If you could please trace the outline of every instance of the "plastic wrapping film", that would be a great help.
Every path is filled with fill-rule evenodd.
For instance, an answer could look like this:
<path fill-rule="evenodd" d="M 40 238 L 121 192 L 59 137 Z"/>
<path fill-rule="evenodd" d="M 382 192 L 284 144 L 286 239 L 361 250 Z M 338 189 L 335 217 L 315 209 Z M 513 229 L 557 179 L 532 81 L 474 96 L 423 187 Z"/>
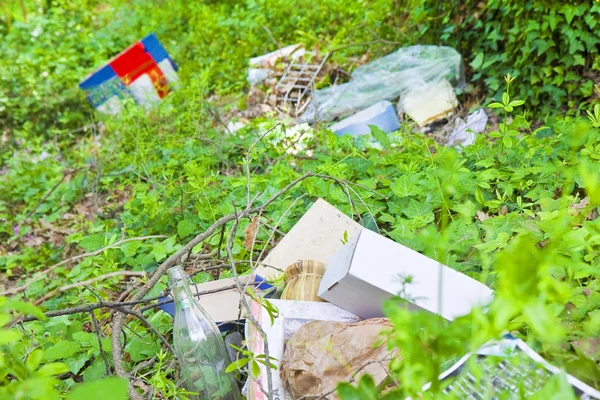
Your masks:
<path fill-rule="evenodd" d="M 370 106 L 382 100 L 393 100 L 404 95 L 421 91 L 426 88 L 448 82 L 454 87 L 463 87 L 465 82 L 461 55 L 454 49 L 450 47 L 422 45 L 401 48 L 391 54 L 359 67 L 353 72 L 351 81 L 346 83 L 315 91 L 312 96 L 312 101 L 303 115 L 299 118 L 299 122 L 329 121 L 339 117 L 348 115 Z M 402 100 L 399 105 L 402 109 Z"/>

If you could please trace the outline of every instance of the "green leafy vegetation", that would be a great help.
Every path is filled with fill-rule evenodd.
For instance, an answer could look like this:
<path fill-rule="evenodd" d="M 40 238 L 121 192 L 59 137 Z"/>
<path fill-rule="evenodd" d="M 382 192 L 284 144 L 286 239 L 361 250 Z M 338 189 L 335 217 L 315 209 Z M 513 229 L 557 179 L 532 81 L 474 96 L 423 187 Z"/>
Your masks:
<path fill-rule="evenodd" d="M 43 314 L 101 302 L 114 302 L 133 285 L 146 282 L 159 265 L 222 217 L 247 207 L 249 190 L 255 205 L 261 205 L 295 179 L 314 173 L 273 201 L 261 216 L 253 249 L 243 245 L 248 218 L 242 219 L 231 249 L 240 274 L 271 244 L 269 225 L 286 233 L 319 196 L 368 227 L 376 225 L 382 234 L 490 285 L 497 295 L 487 314 L 479 310 L 449 324 L 432 315 L 408 312 L 394 300 L 384 306 L 395 327 L 387 339 L 402 355 L 392 363 L 392 377 L 402 384 L 389 395 L 414 395 L 426 382 L 434 381 L 448 361 L 507 331 L 525 339 L 548 360 L 599 388 L 600 272 L 600 107 L 597 103 L 598 61 L 598 2 L 482 2 L 376 1 L 364 3 L 335 0 L 294 4 L 280 0 L 180 2 L 10 1 L 0 12 L 0 270 L 6 296 L 0 298 L 0 398 L 91 398 L 104 391 L 116 399 L 127 398 L 127 382 L 114 376 L 112 325 L 117 310 L 108 306 L 47 318 Z M 365 52 L 370 60 L 410 43 L 452 44 L 463 54 L 470 88 L 459 96 L 467 105 L 488 104 L 495 123 L 472 145 L 461 150 L 442 146 L 406 123 L 399 132 L 387 135 L 372 127 L 373 140 L 339 138 L 320 126 L 308 131 L 297 154 L 290 152 L 283 125 L 257 140 L 279 121 L 274 117 L 258 117 L 234 135 L 226 134 L 221 117 L 245 108 L 247 58 L 297 42 L 332 53 L 333 62 L 351 72 Z M 95 114 L 76 85 L 85 75 L 148 32 L 155 32 L 179 65 L 183 87 L 150 112 L 130 107 L 117 117 Z M 138 317 L 127 318 L 120 334 L 125 369 L 132 372 L 130 389 L 164 399 L 187 395 L 177 380 L 175 361 L 159 335 L 170 341 L 172 317 L 154 308 L 138 309 L 152 329 Z M 186 267 L 197 283 L 232 276 L 231 267 L 201 271 L 203 267 L 228 264 L 220 228 L 191 250 L 191 255 L 214 254 L 213 265 L 192 262 Z M 367 377 L 339 387 L 343 399 L 382 397 L 383 392 Z M 255 371 L 266 355 L 255 355 L 230 367 Z M 568 387 L 558 380 L 544 390 L 567 399 Z M 159 296 L 166 288 L 165 276 L 145 297 Z M 38 319 L 14 325 L 15 318 Z"/>
<path fill-rule="evenodd" d="M 600 3 L 596 1 L 556 1 L 538 0 L 521 3 L 498 0 L 484 1 L 467 0 L 443 2 L 425 1 L 411 11 L 411 20 L 415 22 L 422 35 L 420 39 L 444 43 L 457 48 L 463 54 L 468 54 L 468 67 L 471 71 L 471 81 L 484 88 L 489 94 L 498 95 L 503 89 L 502 77 L 509 73 L 515 74 L 521 84 L 517 89 L 519 97 L 527 99 L 529 107 L 538 109 L 543 115 L 557 109 L 572 112 L 588 106 L 594 97 L 594 84 L 598 82 L 600 74 L 600 58 L 598 54 L 600 43 L 597 28 L 600 15 Z"/>

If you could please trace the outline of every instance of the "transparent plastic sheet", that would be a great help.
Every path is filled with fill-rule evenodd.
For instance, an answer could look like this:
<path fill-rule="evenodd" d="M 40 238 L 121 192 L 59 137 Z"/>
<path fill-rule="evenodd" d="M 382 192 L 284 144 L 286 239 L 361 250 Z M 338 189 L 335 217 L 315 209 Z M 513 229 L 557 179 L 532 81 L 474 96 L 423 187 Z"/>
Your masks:
<path fill-rule="evenodd" d="M 312 100 L 307 109 L 297 121 L 312 123 L 318 121 L 328 121 L 357 112 L 382 100 L 393 100 L 406 94 L 447 80 L 454 87 L 463 87 L 465 82 L 461 55 L 454 49 L 450 47 L 423 45 L 402 48 L 372 62 L 359 67 L 354 71 L 350 82 L 333 86 L 313 92 Z"/>

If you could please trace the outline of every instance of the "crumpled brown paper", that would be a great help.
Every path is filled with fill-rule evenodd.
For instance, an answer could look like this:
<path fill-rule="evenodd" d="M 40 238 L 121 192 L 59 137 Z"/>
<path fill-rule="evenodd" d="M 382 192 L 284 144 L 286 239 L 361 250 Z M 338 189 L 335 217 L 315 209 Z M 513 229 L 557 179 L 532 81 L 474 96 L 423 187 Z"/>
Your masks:
<path fill-rule="evenodd" d="M 388 350 L 381 332 L 393 327 L 387 318 L 375 318 L 351 324 L 327 321 L 314 321 L 303 326 L 291 337 L 286 346 L 281 365 L 281 378 L 286 389 L 295 400 L 304 396 L 321 396 L 331 392 L 326 398 L 336 399 L 335 390 L 339 382 L 348 382 L 353 378 L 357 381 L 363 374 L 370 374 L 378 385 L 388 374 L 387 368 L 394 352 Z"/>

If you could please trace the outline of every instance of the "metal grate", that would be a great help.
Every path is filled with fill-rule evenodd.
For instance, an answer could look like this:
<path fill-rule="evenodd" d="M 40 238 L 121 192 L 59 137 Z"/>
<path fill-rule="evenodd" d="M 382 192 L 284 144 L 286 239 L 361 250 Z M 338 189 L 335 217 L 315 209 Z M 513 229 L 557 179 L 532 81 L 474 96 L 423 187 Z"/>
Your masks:
<path fill-rule="evenodd" d="M 299 115 L 310 100 L 310 95 L 316 79 L 318 75 L 321 71 L 328 57 L 328 55 L 318 64 L 309 64 L 305 61 L 300 63 L 292 61 L 274 88 L 277 95 L 277 106 L 280 111 Z"/>
<path fill-rule="evenodd" d="M 468 364 L 463 365 L 455 376 L 448 379 L 451 383 L 441 392 L 450 398 L 477 400 L 515 400 L 529 397 L 540 390 L 553 375 L 551 372 L 525 357 L 521 357 L 518 364 L 505 360 L 495 363 L 491 357 L 478 357 L 475 362 L 482 372 L 479 380 L 470 372 L 466 371 Z M 588 398 L 584 396 L 582 400 Z"/>

